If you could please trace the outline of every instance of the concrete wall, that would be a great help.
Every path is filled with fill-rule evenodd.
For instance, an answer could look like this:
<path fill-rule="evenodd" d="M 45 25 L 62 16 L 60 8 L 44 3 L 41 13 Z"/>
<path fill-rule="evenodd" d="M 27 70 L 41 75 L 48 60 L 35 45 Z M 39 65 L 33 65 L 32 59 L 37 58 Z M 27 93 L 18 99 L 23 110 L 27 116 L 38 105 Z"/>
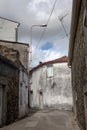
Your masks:
<path fill-rule="evenodd" d="M 13 22 L 5 19 L 0 18 L 0 40 L 14 41 L 16 41 L 16 30 L 18 23 Z"/>
<path fill-rule="evenodd" d="M 19 53 L 19 59 L 24 67 L 28 70 L 29 66 L 28 68 L 29 64 L 29 45 L 20 43 L 13 43 L 4 41 L 0 41 L 0 45 L 1 45 L 5 46 L 9 48 L 13 48 L 13 49 L 18 51 Z"/>
<path fill-rule="evenodd" d="M 19 78 L 18 73 L 18 69 L 12 64 L 8 61 L 6 59 L 6 61 L 1 59 L 1 56 L 0 58 L 0 85 L 1 89 L 0 90 L 2 89 L 2 111 L 1 115 L 2 113 L 1 123 L 0 125 L 3 125 L 8 124 L 15 121 L 17 118 L 18 120 L 18 90 L 19 92 L 18 87 L 18 82 Z"/>
<path fill-rule="evenodd" d="M 30 106 L 33 107 L 37 107 L 41 108 L 45 107 L 49 107 L 61 109 L 62 108 L 67 109 L 71 109 L 72 107 L 72 98 L 71 81 L 71 74 L 70 70 L 67 66 L 67 63 L 57 63 L 53 64 L 53 76 L 47 76 L 48 67 L 46 66 L 44 66 L 33 71 L 30 82 L 31 83 L 30 88 L 31 92 L 30 90 Z"/>
<path fill-rule="evenodd" d="M 20 67 L 19 76 L 19 118 L 26 116 L 28 113 L 28 74 L 21 65 Z"/>
<path fill-rule="evenodd" d="M 85 63 L 86 58 L 86 54 L 87 50 L 85 52 L 85 48 L 84 33 L 84 27 L 83 23 L 84 19 L 84 4 L 85 0 L 83 0 L 81 6 L 80 14 L 78 24 L 76 35 L 75 42 L 73 54 L 72 67 L 72 83 L 73 91 L 74 107 L 74 111 L 77 118 L 80 124 L 83 128 L 85 130 L 85 116 L 84 112 L 85 114 L 84 105 L 84 91 L 86 75 L 85 76 L 86 70 L 86 61 Z M 87 42 L 86 43 L 87 45 Z"/>

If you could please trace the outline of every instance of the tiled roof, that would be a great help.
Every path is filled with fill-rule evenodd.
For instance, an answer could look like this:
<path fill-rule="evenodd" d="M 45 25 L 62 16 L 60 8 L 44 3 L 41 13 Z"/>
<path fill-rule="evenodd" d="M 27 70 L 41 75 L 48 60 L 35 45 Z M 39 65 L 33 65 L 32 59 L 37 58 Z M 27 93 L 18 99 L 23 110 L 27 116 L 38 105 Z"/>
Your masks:
<path fill-rule="evenodd" d="M 31 70 L 29 71 L 31 72 L 39 68 L 39 67 L 43 67 L 41 66 L 51 64 L 55 63 L 59 63 L 68 62 L 68 57 L 66 56 L 62 56 L 64 57 L 61 57 L 57 59 L 49 61 L 42 63 L 41 63 L 35 67 Z"/>

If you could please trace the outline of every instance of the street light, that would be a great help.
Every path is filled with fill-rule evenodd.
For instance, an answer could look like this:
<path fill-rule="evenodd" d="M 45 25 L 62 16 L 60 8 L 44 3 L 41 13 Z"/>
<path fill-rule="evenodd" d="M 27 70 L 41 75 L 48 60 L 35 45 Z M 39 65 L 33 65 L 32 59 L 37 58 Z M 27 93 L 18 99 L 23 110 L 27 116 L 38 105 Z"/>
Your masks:
<path fill-rule="evenodd" d="M 30 33 L 31 31 L 31 37 L 30 41 L 31 47 L 30 54 L 31 52 L 31 58 L 30 59 L 32 59 L 32 29 L 35 27 L 47 27 L 47 24 L 42 24 L 44 25 L 35 25 L 31 26 Z M 32 61 L 33 60 L 31 60 L 31 61 Z"/>

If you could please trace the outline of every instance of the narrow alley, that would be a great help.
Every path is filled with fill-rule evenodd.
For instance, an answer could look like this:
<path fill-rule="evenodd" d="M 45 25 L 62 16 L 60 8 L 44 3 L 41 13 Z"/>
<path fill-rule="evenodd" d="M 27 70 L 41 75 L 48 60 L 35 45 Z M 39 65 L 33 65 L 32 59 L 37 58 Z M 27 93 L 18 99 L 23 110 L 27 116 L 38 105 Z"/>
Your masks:
<path fill-rule="evenodd" d="M 62 111 L 64 110 L 59 111 L 61 110 L 46 109 L 46 110 L 39 111 L 26 118 L 19 121 L 15 123 L 9 125 L 2 128 L 0 128 L 0 130 L 80 130 L 74 117 L 72 113 L 68 111 Z"/>

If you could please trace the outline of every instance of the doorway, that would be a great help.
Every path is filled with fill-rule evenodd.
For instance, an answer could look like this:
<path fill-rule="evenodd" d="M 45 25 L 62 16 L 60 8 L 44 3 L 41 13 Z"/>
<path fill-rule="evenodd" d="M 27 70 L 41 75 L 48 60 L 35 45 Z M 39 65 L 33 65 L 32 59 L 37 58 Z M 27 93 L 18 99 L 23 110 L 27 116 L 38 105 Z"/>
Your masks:
<path fill-rule="evenodd" d="M 41 110 L 43 107 L 43 92 L 41 91 L 39 91 L 39 103 Z"/>

